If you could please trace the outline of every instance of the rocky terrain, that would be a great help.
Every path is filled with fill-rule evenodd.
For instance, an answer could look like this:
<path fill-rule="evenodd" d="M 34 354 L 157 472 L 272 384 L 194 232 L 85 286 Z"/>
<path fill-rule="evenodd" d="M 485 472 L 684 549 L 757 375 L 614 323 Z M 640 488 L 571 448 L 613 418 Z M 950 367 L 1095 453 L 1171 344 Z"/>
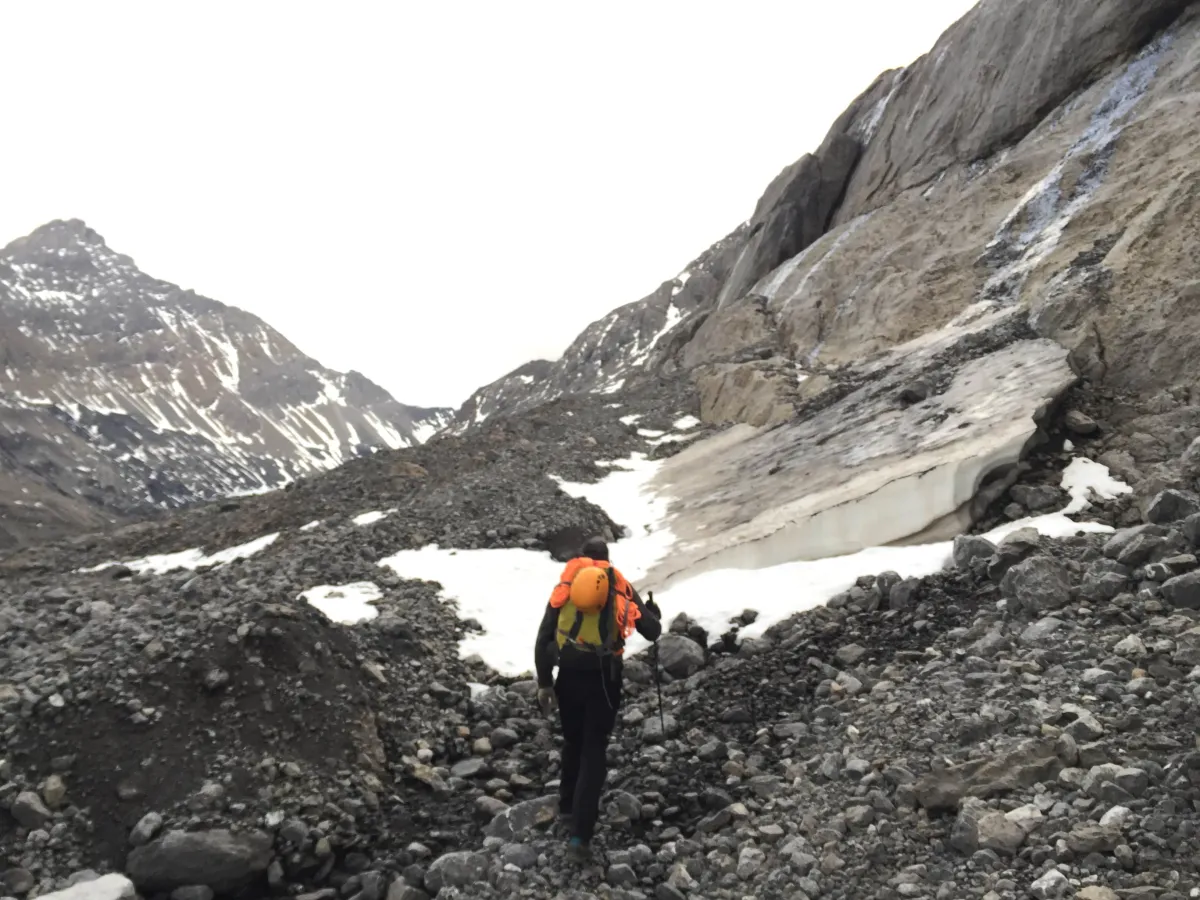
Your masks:
<path fill-rule="evenodd" d="M 984 0 L 908 70 L 884 73 L 834 126 L 821 149 L 780 173 L 748 220 L 645 300 L 621 308 L 586 330 L 558 362 L 534 362 L 478 392 L 432 442 L 363 456 L 268 493 L 164 512 L 158 519 L 7 551 L 0 569 L 0 898 L 74 900 L 296 896 L 311 900 L 407 900 L 526 897 L 568 900 L 914 899 L 1175 900 L 1200 893 L 1200 401 L 1191 380 L 1192 235 L 1200 13 L 1188 2 Z M 434 582 L 399 577 L 382 561 L 403 549 L 524 549 L 563 560 L 586 534 L 631 537 L 621 514 L 564 492 L 558 479 L 595 484 L 635 452 L 663 462 L 654 477 L 676 545 L 640 585 L 677 598 L 701 569 L 753 569 L 876 545 L 953 539 L 941 570 L 921 578 L 845 567 L 846 591 L 764 629 L 767 609 L 811 607 L 805 584 L 729 594 L 727 622 L 706 632 L 679 601 L 657 652 L 631 658 L 593 861 L 568 864 L 553 806 L 561 747 L 557 724 L 539 715 L 529 674 L 502 675 L 458 646 L 479 629 Z M 1068 473 L 1081 460 L 1103 466 L 1125 485 L 1068 508 Z M 989 529 L 1067 507 L 1080 529 L 1056 539 L 1022 527 L 993 544 Z"/>
<path fill-rule="evenodd" d="M 1018 531 L 997 547 L 978 537 L 960 537 L 945 573 L 918 580 L 875 572 L 829 604 L 740 641 L 736 631 L 755 620 L 754 597 L 738 598 L 726 633 L 705 635 L 678 609 L 662 646 L 666 738 L 662 734 L 648 656 L 629 662 L 627 702 L 612 752 L 614 768 L 594 864 L 570 868 L 547 810 L 556 771 L 558 730 L 535 711 L 532 681 L 499 676 L 454 649 L 466 629 L 433 584 L 399 579 L 377 564 L 385 554 L 439 535 L 447 546 L 524 546 L 620 526 L 590 503 L 566 500 L 545 472 L 594 480 L 595 435 L 620 454 L 654 447 L 606 401 L 565 398 L 538 411 L 436 441 L 459 467 L 433 468 L 432 445 L 397 452 L 394 466 L 431 465 L 409 506 L 366 525 L 336 514 L 307 530 L 292 526 L 258 555 L 197 571 L 137 574 L 121 566 L 71 573 L 139 550 L 169 550 L 114 535 L 10 555 L 0 587 L 0 727 L 5 749 L 0 766 L 0 881 L 11 897 L 34 897 L 107 872 L 127 874 L 146 897 L 289 894 L 418 900 L 423 897 L 1181 897 L 1197 886 L 1200 762 L 1196 756 L 1197 572 L 1200 508 L 1192 451 L 1161 467 L 1187 488 L 1156 495 L 1144 511 L 1130 498 L 1095 507 L 1093 519 L 1140 523 L 1130 531 L 1055 541 Z M 1032 486 L 1055 491 L 1053 472 L 1067 456 L 1115 454 L 1108 419 L 1083 437 L 1085 393 L 1075 392 L 1070 410 L 1048 426 L 1049 445 L 997 504 L 1043 504 Z M 339 626 L 299 598 L 316 585 L 378 584 L 375 619 Z M 240 510 L 191 510 L 175 516 L 228 542 L 242 538 Z M 635 409 L 651 424 L 687 410 L 654 406 L 666 385 Z M 481 495 L 474 511 L 444 501 L 469 484 Z M 512 480 L 493 498 L 480 489 L 499 470 Z M 259 515 L 295 491 L 250 498 Z M 589 435 L 571 426 L 585 412 L 602 424 Z"/>
<path fill-rule="evenodd" d="M 428 438 L 449 419 L 449 411 L 406 407 L 357 372 L 339 373 L 323 368 L 259 318 L 141 273 L 131 259 L 109 249 L 100 235 L 79 221 L 54 221 L 0 250 L 0 547 L 90 530 L 228 494 L 274 488 L 303 475 L 323 471 L 377 449 L 405 447 Z"/>

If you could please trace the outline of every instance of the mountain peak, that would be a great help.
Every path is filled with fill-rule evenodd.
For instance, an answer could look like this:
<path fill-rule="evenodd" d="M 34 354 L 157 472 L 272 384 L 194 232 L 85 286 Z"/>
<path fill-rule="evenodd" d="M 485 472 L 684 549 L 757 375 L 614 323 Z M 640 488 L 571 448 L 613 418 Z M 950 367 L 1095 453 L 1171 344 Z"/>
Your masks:
<path fill-rule="evenodd" d="M 81 219 L 71 218 L 52 220 L 36 228 L 24 237 L 16 239 L 0 252 L 7 255 L 49 250 L 66 250 L 80 247 L 97 248 L 107 247 L 104 238 Z"/>

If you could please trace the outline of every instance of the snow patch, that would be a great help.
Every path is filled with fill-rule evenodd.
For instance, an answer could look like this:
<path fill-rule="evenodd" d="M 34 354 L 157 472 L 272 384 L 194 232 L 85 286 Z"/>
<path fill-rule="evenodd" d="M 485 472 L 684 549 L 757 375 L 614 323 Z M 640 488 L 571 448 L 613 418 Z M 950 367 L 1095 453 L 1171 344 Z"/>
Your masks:
<path fill-rule="evenodd" d="M 354 517 L 352 520 L 353 524 L 359 526 L 367 526 L 375 523 L 387 517 L 391 512 L 379 511 L 371 511 Z"/>
<path fill-rule="evenodd" d="M 484 632 L 469 634 L 459 646 L 462 657 L 478 654 L 498 672 L 516 676 L 530 669 L 532 662 L 531 640 L 563 565 L 544 553 L 512 548 L 473 550 L 440 549 L 435 543 L 416 550 L 404 550 L 379 562 L 403 577 L 440 582 L 445 596 L 457 603 L 459 617 L 479 620 Z M 625 528 L 625 536 L 609 545 L 618 569 L 636 583 L 669 549 L 675 538 L 664 522 L 669 499 L 658 495 L 649 487 L 662 462 L 646 460 L 645 454 L 635 454 L 629 459 L 598 462 L 612 472 L 596 484 L 573 483 L 554 478 L 565 493 L 594 502 Z"/>
<path fill-rule="evenodd" d="M 679 294 L 690 279 L 692 274 L 688 271 L 684 271 L 674 280 L 678 283 L 672 288 L 671 295 L 673 297 Z"/>
<path fill-rule="evenodd" d="M 372 604 L 382 598 L 382 590 L 374 582 L 356 582 L 342 585 L 324 585 L 315 587 L 301 593 L 298 597 L 320 611 L 336 623 L 349 625 L 378 617 L 378 609 Z"/>
<path fill-rule="evenodd" d="M 683 610 L 715 635 L 728 630 L 731 617 L 748 607 L 760 613 L 754 624 L 741 630 L 742 637 L 759 637 L 771 626 L 792 615 L 818 606 L 853 586 L 858 576 L 892 570 L 904 577 L 921 577 L 941 571 L 952 559 L 953 540 L 913 546 L 869 548 L 844 556 L 784 563 L 759 569 L 719 569 L 707 571 L 655 592 L 668 620 Z M 445 596 L 457 602 L 460 616 L 478 619 L 485 630 L 468 636 L 459 647 L 463 657 L 476 653 L 502 675 L 517 676 L 532 670 L 532 639 L 562 565 L 543 553 L 519 549 L 445 550 L 431 544 L 417 550 L 407 550 L 380 561 L 402 577 L 440 582 Z M 611 545 L 613 563 L 636 584 L 670 551 L 675 539 L 666 523 L 669 498 L 656 494 L 649 485 L 661 464 L 636 453 L 632 459 L 607 462 L 614 472 L 594 485 L 557 481 L 566 493 L 593 501 L 627 529 L 625 536 Z M 1065 537 L 1083 532 L 1108 533 L 1114 529 L 1098 523 L 1073 521 L 1067 516 L 1087 490 L 1103 497 L 1129 491 L 1099 464 L 1077 459 L 1063 475 L 1063 487 L 1072 494 L 1072 503 L 1062 511 L 1008 523 L 984 535 L 995 543 L 1020 528 L 1031 527 L 1047 537 Z M 627 644 L 631 656 L 649 645 L 636 633 Z"/>
<path fill-rule="evenodd" d="M 234 561 L 254 556 L 274 543 L 280 537 L 276 532 L 207 556 L 200 547 L 172 553 L 152 555 L 122 563 L 108 562 L 92 567 L 76 570 L 81 573 L 92 573 L 116 566 L 122 565 L 139 574 L 161 574 L 180 569 L 194 570 L 202 567 L 215 566 L 219 567 Z"/>
<path fill-rule="evenodd" d="M 1112 500 L 1122 495 L 1132 493 L 1133 488 L 1112 476 L 1106 466 L 1086 458 L 1076 458 L 1067 466 L 1062 475 L 1061 486 L 1071 497 L 1071 502 L 1061 512 L 1065 514 L 1077 514 L 1089 508 L 1093 496 L 1101 500 Z"/>
<path fill-rule="evenodd" d="M 62 890 L 41 895 L 40 900 L 134 900 L 136 893 L 135 886 L 126 876 L 118 874 L 107 874 L 90 880 L 80 882 Z"/>

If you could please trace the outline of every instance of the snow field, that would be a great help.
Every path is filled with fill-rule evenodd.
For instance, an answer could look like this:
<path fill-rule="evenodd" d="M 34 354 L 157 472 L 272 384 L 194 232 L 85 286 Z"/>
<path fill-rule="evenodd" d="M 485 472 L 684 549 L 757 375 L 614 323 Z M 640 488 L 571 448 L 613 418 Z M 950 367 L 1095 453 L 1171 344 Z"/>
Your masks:
<path fill-rule="evenodd" d="M 757 569 L 715 569 L 677 582 L 655 595 L 668 622 L 683 611 L 715 636 L 728 630 L 730 619 L 748 608 L 758 612 L 756 622 L 739 630 L 743 637 L 754 638 L 789 616 L 815 607 L 852 586 L 859 575 L 895 571 L 902 577 L 920 577 L 938 572 L 951 560 L 953 541 L 913 546 L 880 546 L 837 557 L 785 563 Z M 550 593 L 564 566 L 544 553 L 520 549 L 454 550 L 433 545 L 401 551 L 378 562 L 402 577 L 440 582 L 445 596 L 456 601 L 460 617 L 478 620 L 484 631 L 467 635 L 459 647 L 462 657 L 478 654 L 491 668 L 514 677 L 532 670 L 534 638 Z M 647 573 L 669 553 L 676 539 L 668 523 L 669 497 L 658 494 L 650 485 L 662 464 L 637 453 L 628 459 L 599 463 L 611 473 L 594 485 L 555 480 L 566 494 L 596 503 L 628 531 L 610 546 L 614 564 L 645 594 Z M 1007 523 L 985 535 L 995 543 L 1019 528 L 1031 527 L 1047 537 L 1063 537 L 1082 532 L 1112 532 L 1107 525 L 1073 521 L 1067 517 L 1085 511 L 1093 498 L 1110 499 L 1132 491 L 1099 463 L 1079 457 L 1064 470 L 1060 483 L 1071 499 L 1061 511 Z M 350 625 L 376 618 L 382 591 L 371 581 L 339 585 L 318 585 L 298 596 L 337 623 Z M 279 532 L 208 555 L 198 548 L 124 562 L 134 572 L 159 574 L 174 570 L 223 565 L 261 552 L 278 540 Z M 631 656 L 646 648 L 647 642 L 635 634 L 628 644 Z M 366 525 L 387 515 L 374 512 L 355 517 L 355 525 Z M 110 562 L 81 571 L 94 572 L 119 564 Z"/>
<path fill-rule="evenodd" d="M 904 577 L 920 577 L 941 571 L 951 559 L 953 541 L 903 547 L 872 547 L 850 555 L 782 564 L 760 569 L 720 569 L 699 574 L 655 595 L 668 622 L 683 611 L 714 635 L 727 631 L 730 619 L 748 608 L 758 612 L 757 621 L 739 632 L 744 637 L 758 637 L 779 621 L 817 606 L 853 585 L 858 576 L 892 570 Z M 532 670 L 535 633 L 562 566 L 542 553 L 518 549 L 456 551 L 429 545 L 418 550 L 404 551 L 380 561 L 402 577 L 439 581 L 446 595 L 458 601 L 461 616 L 477 619 L 485 630 L 462 641 L 462 655 L 477 654 L 499 672 L 512 677 Z M 636 584 L 669 551 L 675 539 L 666 521 L 668 498 L 657 495 L 649 485 L 660 464 L 638 454 L 612 465 L 613 473 L 592 486 L 558 481 L 564 492 L 596 503 L 631 533 L 609 546 L 614 564 Z M 1032 527 L 1047 537 L 1065 537 L 1081 532 L 1111 532 L 1109 526 L 1071 521 L 1067 516 L 1087 509 L 1092 495 L 1109 500 L 1132 489 L 1111 477 L 1104 465 L 1076 458 L 1063 473 L 1062 485 L 1072 498 L 1063 511 L 1014 521 L 986 534 L 994 543 L 1020 528 Z M 636 633 L 628 644 L 630 656 L 646 648 L 648 643 Z"/>

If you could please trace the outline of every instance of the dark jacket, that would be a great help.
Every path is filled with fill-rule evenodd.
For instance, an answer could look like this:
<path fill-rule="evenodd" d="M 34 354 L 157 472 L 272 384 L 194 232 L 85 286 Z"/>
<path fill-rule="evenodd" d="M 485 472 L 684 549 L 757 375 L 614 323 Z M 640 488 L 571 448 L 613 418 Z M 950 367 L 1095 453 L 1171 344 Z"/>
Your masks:
<path fill-rule="evenodd" d="M 557 661 L 557 645 L 556 636 L 558 619 L 561 610 L 552 606 L 548 602 L 544 616 L 539 627 L 535 647 L 535 662 L 538 687 L 550 687 L 553 683 L 553 668 Z M 633 592 L 633 601 L 639 610 L 640 615 L 635 624 L 636 631 L 648 641 L 656 641 L 661 635 L 662 627 L 659 618 L 652 614 L 634 587 Z"/>

